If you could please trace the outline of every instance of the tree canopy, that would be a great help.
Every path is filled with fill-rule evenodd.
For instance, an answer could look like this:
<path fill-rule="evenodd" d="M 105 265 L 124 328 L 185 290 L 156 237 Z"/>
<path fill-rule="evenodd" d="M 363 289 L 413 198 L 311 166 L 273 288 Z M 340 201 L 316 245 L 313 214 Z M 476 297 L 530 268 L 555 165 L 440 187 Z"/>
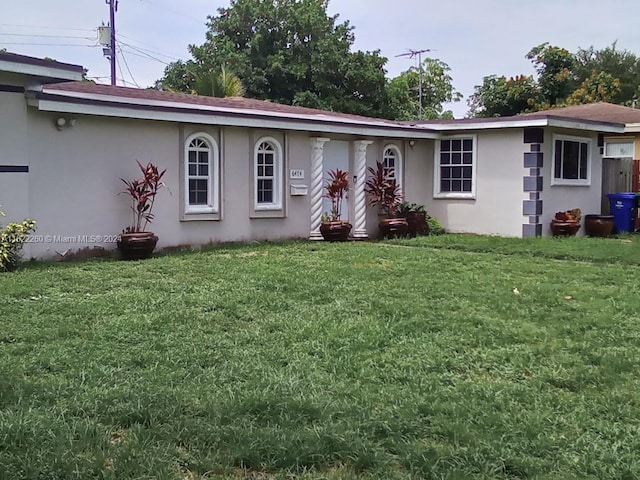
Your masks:
<path fill-rule="evenodd" d="M 208 92 L 208 88 L 198 88 L 223 69 L 240 80 L 248 97 L 289 104 L 390 119 L 418 119 L 418 69 L 414 68 L 389 81 L 385 76 L 387 59 L 378 52 L 351 51 L 354 41 L 353 27 L 349 23 L 327 13 L 328 0 L 231 0 L 230 7 L 218 9 L 217 15 L 208 17 L 208 28 L 205 44 L 189 46 L 192 59 L 172 63 L 165 70 L 163 78 L 157 82 L 172 90 L 187 92 L 199 91 Z M 438 60 L 428 59 L 423 65 L 423 118 L 434 118 L 451 113 L 444 111 L 443 104 L 450 101 L 457 101 L 462 96 L 453 89 L 448 65 Z"/>
<path fill-rule="evenodd" d="M 453 112 L 444 109 L 444 104 L 461 101 L 462 94 L 453 88 L 449 65 L 438 59 L 426 58 L 420 67 L 413 67 L 387 82 L 387 117 L 398 120 L 427 120 L 443 118 L 453 118 Z"/>
<path fill-rule="evenodd" d="M 509 78 L 495 75 L 484 77 L 482 84 L 475 87 L 475 91 L 468 100 L 469 112 L 471 116 L 484 117 L 503 116 L 564 106 L 603 101 L 627 105 L 631 105 L 640 95 L 640 59 L 634 54 L 625 50 L 618 50 L 615 43 L 601 50 L 596 50 L 593 46 L 586 49 L 580 49 L 574 54 L 563 48 L 544 43 L 531 49 L 525 57 L 533 63 L 537 77 L 520 75 Z"/>

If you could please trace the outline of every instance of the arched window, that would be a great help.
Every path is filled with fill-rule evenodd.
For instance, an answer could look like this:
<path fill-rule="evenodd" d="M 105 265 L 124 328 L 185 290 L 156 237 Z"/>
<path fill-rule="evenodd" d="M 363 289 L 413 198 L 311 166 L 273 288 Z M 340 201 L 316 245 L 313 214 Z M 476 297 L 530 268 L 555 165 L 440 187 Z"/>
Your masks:
<path fill-rule="evenodd" d="M 282 171 L 283 167 L 282 150 L 281 146 L 274 138 L 268 137 L 264 137 L 256 142 L 254 156 L 254 208 L 257 210 L 276 210 L 282 208 Z"/>
<path fill-rule="evenodd" d="M 185 213 L 218 213 L 219 181 L 219 165 L 217 145 L 215 141 L 209 134 L 197 133 L 188 137 L 185 143 Z"/>
<path fill-rule="evenodd" d="M 383 151 L 383 163 L 385 176 L 389 179 L 395 179 L 397 184 L 402 190 L 402 157 L 397 146 L 393 145 L 386 145 Z"/>

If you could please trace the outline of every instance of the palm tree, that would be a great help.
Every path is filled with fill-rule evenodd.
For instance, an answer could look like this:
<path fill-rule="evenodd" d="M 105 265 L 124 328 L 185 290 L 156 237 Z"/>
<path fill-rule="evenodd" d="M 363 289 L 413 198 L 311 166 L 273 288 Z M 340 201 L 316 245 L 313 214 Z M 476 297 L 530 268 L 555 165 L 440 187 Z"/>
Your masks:
<path fill-rule="evenodd" d="M 239 77 L 233 73 L 228 71 L 223 66 L 219 72 L 210 71 L 196 77 L 193 93 L 200 95 L 216 97 L 227 97 L 236 96 L 241 97 L 245 95 L 245 88 Z"/>

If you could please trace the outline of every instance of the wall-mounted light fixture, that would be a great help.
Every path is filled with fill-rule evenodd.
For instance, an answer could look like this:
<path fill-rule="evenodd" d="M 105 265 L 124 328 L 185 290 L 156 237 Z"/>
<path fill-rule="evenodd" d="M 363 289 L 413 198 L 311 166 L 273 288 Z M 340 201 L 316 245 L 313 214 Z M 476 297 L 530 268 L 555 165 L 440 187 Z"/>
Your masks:
<path fill-rule="evenodd" d="M 410 140 L 409 142 L 409 146 L 412 147 L 416 146 L 415 145 L 415 140 Z"/>
<path fill-rule="evenodd" d="M 60 131 L 67 128 L 71 128 L 75 125 L 76 121 L 74 118 L 70 118 L 64 117 L 60 116 L 62 117 L 58 117 L 55 121 L 55 124 L 56 128 Z"/>

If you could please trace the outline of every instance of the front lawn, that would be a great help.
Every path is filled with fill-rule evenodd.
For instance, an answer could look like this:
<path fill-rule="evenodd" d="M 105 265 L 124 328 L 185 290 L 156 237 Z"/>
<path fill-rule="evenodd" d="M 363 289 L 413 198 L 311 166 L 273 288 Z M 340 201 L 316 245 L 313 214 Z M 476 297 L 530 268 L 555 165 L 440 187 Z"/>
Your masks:
<path fill-rule="evenodd" d="M 379 243 L 295 243 L 222 247 L 198 253 L 174 254 L 143 262 L 92 261 L 60 264 L 36 263 L 0 278 L 0 479 L 189 479 L 193 478 L 308 479 L 515 479 L 627 479 L 640 478 L 640 242 L 634 238 L 521 240 L 480 237 L 448 236 Z"/>

